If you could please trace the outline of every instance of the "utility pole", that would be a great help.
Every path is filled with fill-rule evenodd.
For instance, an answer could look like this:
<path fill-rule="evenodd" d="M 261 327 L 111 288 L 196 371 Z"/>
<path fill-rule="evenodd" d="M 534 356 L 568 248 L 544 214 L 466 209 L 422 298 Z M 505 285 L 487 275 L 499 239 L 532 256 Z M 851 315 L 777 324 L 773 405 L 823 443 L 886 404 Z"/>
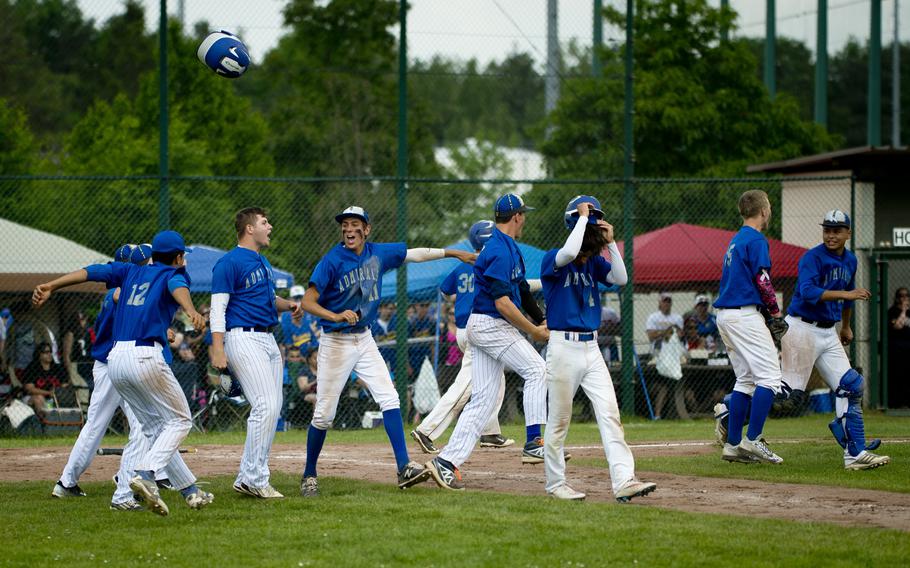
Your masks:
<path fill-rule="evenodd" d="M 896 148 L 901 146 L 901 138 L 900 117 L 901 113 L 900 90 L 901 79 L 900 66 L 899 13 L 899 0 L 893 0 L 893 26 L 892 65 L 892 147 Z"/>
<path fill-rule="evenodd" d="M 814 120 L 820 125 L 827 127 L 828 106 L 827 101 L 828 61 L 827 44 L 828 35 L 827 31 L 828 17 L 827 19 L 828 4 L 827 0 L 818 0 L 817 23 L 816 59 L 815 70 L 815 85 Z"/>
<path fill-rule="evenodd" d="M 545 79 L 545 110 L 548 115 L 555 108 L 559 97 L 559 55 L 558 32 L 558 0 L 547 0 L 547 71 Z"/>
<path fill-rule="evenodd" d="M 603 44 L 603 0 L 594 0 L 592 41 L 592 76 L 599 77 L 602 75 L 602 67 L 600 57 L 600 50 Z"/>
<path fill-rule="evenodd" d="M 729 40 L 729 31 L 728 27 L 725 23 L 721 28 L 720 37 L 722 42 L 725 43 Z M 721 12 L 726 13 L 729 9 L 729 0 L 721 0 L 720 4 Z"/>
<path fill-rule="evenodd" d="M 868 63 L 867 138 L 867 144 L 871 146 L 878 146 L 882 145 L 881 136 L 881 0 L 871 0 L 871 22 Z"/>
<path fill-rule="evenodd" d="M 766 0 L 766 34 L 764 54 L 764 82 L 767 89 L 772 100 L 776 97 L 776 78 L 775 74 L 776 58 L 776 19 L 775 0 Z"/>

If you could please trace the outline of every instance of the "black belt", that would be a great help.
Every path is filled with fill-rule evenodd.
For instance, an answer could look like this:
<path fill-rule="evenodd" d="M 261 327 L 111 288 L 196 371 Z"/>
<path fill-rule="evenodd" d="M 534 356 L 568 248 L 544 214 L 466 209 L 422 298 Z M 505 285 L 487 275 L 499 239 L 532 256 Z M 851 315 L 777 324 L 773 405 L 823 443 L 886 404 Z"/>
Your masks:
<path fill-rule="evenodd" d="M 135 346 L 140 347 L 155 347 L 161 344 L 157 340 L 151 339 L 142 339 L 138 340 L 135 340 Z"/>
<path fill-rule="evenodd" d="M 721 309 L 750 309 L 748 310 L 755 309 L 756 311 L 760 311 L 760 308 L 756 305 L 749 305 L 745 306 L 740 306 L 732 307 L 718 308 Z"/>
<path fill-rule="evenodd" d="M 272 328 L 269 327 L 255 326 L 246 327 L 234 328 L 232 329 L 239 329 L 244 332 L 270 333 Z"/>
<path fill-rule="evenodd" d="M 565 332 L 564 336 L 566 340 L 575 341 L 593 341 L 595 338 L 595 334 L 592 332 L 588 333 L 570 332 Z"/>
<path fill-rule="evenodd" d="M 805 323 L 810 324 L 823 329 L 827 329 L 831 328 L 835 326 L 837 322 L 833 321 L 820 321 L 810 320 L 805 318 L 799 317 Z"/>

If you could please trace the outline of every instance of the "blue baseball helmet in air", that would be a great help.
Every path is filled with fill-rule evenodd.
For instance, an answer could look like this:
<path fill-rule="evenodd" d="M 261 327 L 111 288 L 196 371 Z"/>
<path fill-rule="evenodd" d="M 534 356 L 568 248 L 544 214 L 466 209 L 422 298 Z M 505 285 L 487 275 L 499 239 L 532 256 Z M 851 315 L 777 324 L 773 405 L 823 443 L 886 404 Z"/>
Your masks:
<path fill-rule="evenodd" d="M 250 56 L 247 48 L 238 36 L 223 30 L 208 35 L 200 45 L 197 51 L 197 56 L 199 60 L 217 74 L 227 78 L 238 78 L 246 71 L 250 64 Z"/>
<path fill-rule="evenodd" d="M 491 238 L 493 231 L 495 225 L 493 221 L 487 220 L 483 220 L 475 223 L 469 230 L 469 239 L 474 250 L 478 250 L 482 249 L 485 243 Z"/>
<path fill-rule="evenodd" d="M 568 204 L 565 211 L 564 217 L 566 228 L 570 230 L 574 228 L 579 217 L 577 210 L 578 205 L 582 203 L 589 203 L 593 206 L 593 210 L 588 218 L 588 224 L 596 224 L 598 220 L 602 220 L 604 217 L 600 202 L 595 197 L 587 195 L 580 195 L 573 198 Z"/>
<path fill-rule="evenodd" d="M 135 245 L 133 244 L 124 244 L 117 249 L 114 254 L 114 261 L 126 263 L 130 262 L 130 256 Z"/>

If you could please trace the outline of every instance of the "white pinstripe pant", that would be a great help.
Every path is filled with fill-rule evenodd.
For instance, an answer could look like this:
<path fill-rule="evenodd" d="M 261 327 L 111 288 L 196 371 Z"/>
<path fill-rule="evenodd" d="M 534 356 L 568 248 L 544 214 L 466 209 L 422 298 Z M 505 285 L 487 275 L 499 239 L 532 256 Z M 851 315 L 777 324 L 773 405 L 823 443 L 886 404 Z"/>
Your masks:
<path fill-rule="evenodd" d="M 625 440 L 613 384 L 602 354 L 595 339 L 588 341 L 576 341 L 565 338 L 565 332 L 551 331 L 546 358 L 548 401 L 548 418 L 544 436 L 545 450 L 546 490 L 550 493 L 565 483 L 564 443 L 571 419 L 574 396 L 580 386 L 585 392 L 592 404 L 609 467 L 612 486 L 614 492 L 634 476 L 634 458 Z"/>
<path fill-rule="evenodd" d="M 319 344 L 317 371 L 317 396 L 312 423 L 314 427 L 323 430 L 331 428 L 337 409 L 339 398 L 350 378 L 352 371 L 365 383 L 373 398 L 383 412 L 400 407 L 400 401 L 387 366 L 378 349 L 370 331 L 365 331 L 360 333 L 323 333 Z"/>
<path fill-rule="evenodd" d="M 136 346 L 134 341 L 122 342 L 118 341 L 110 353 L 108 365 L 109 377 L 114 387 L 132 409 L 142 428 L 144 436 L 135 438 L 137 461 L 132 470 L 149 470 L 157 472 L 167 467 L 169 479 L 175 488 L 182 489 L 195 483 L 195 477 L 180 457 L 177 450 L 191 428 L 191 417 L 187 400 L 171 369 L 164 359 L 161 345 L 145 346 Z M 133 476 L 130 470 L 126 476 L 122 470 L 118 479 Z"/>
<path fill-rule="evenodd" d="M 459 418 L 450 440 L 440 453 L 440 457 L 459 467 L 469 458 L 480 437 L 482 429 L 496 409 L 500 378 L 506 367 L 518 373 L 525 381 L 523 402 L 526 425 L 542 424 L 546 423 L 546 397 L 545 362 L 518 330 L 505 320 L 481 314 L 471 314 L 467 327 L 467 340 L 473 345 L 472 386 L 472 395 Z"/>
<path fill-rule="evenodd" d="M 225 333 L 224 346 L 231 374 L 239 380 L 245 396 L 252 408 L 247 422 L 247 436 L 236 482 L 257 488 L 266 487 L 269 483 L 270 473 L 268 464 L 270 452 L 275 435 L 283 399 L 282 385 L 283 373 L 283 363 L 278 346 L 272 334 L 263 332 L 247 332 L 239 328 L 234 328 Z"/>
<path fill-rule="evenodd" d="M 459 348 L 464 353 L 459 371 L 453 383 L 429 414 L 424 418 L 417 430 L 433 440 L 438 439 L 445 431 L 454 418 L 458 416 L 467 403 L 471 396 L 472 388 L 471 384 L 472 374 L 473 348 L 467 340 L 466 329 L 458 328 L 456 332 L 456 336 Z M 493 413 L 482 431 L 482 435 L 497 435 L 502 433 L 498 418 L 504 395 L 505 385 L 504 373 L 502 372 L 496 410 Z"/>

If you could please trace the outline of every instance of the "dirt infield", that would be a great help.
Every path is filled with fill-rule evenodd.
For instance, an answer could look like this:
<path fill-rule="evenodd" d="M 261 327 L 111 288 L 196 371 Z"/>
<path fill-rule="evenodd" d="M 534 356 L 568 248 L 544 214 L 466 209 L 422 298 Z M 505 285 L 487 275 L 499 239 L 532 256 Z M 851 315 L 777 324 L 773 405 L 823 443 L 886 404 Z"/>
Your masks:
<path fill-rule="evenodd" d="M 809 522 L 835 523 L 850 526 L 870 526 L 910 531 L 910 494 L 835 487 L 687 476 L 640 471 L 640 477 L 658 483 L 658 491 L 633 503 L 637 505 L 694 512 L 718 513 Z M 495 491 L 526 495 L 544 495 L 544 477 L 542 465 L 522 465 L 515 447 L 507 449 L 484 449 L 475 451 L 470 462 L 462 471 L 469 491 Z M 394 482 L 394 462 L 389 448 L 383 444 L 355 445 L 328 445 L 320 459 L 321 476 L 338 476 L 385 483 Z M 56 480 L 65 464 L 70 447 L 0 449 L 0 481 Z M 239 463 L 242 446 L 198 446 L 198 453 L 185 455 L 186 462 L 199 477 L 234 474 Z M 590 501 L 612 501 L 606 469 L 583 466 L 569 461 L 569 474 L 575 487 L 586 492 Z M 276 445 L 272 450 L 271 465 L 274 470 L 295 474 L 303 470 L 305 447 L 298 445 Z M 694 443 L 684 444 L 651 444 L 633 445 L 636 456 L 677 454 L 682 456 L 716 452 L 714 447 Z M 109 480 L 116 471 L 120 459 L 115 456 L 98 456 L 83 477 L 84 482 Z M 599 446 L 576 446 L 568 448 L 576 458 L 604 459 Z M 279 487 L 288 494 L 296 494 L 296 488 Z M 427 457 L 417 453 L 415 460 Z"/>

